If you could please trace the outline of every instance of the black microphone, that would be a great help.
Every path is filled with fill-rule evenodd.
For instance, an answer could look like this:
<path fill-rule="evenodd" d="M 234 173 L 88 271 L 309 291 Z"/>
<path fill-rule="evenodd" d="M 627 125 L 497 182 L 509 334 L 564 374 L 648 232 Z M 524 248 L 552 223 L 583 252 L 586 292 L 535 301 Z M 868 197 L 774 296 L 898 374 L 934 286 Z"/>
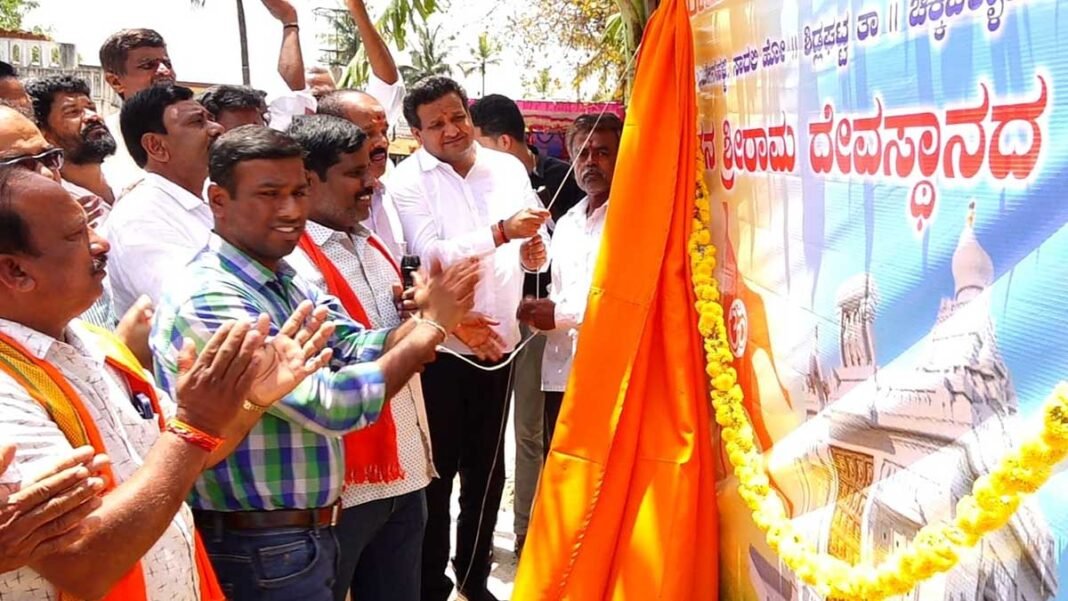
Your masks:
<path fill-rule="evenodd" d="M 402 256 L 401 265 L 401 270 L 403 285 L 405 290 L 412 288 L 414 285 L 414 279 L 413 274 L 421 267 L 421 261 L 419 255 L 412 255 L 406 254 Z"/>

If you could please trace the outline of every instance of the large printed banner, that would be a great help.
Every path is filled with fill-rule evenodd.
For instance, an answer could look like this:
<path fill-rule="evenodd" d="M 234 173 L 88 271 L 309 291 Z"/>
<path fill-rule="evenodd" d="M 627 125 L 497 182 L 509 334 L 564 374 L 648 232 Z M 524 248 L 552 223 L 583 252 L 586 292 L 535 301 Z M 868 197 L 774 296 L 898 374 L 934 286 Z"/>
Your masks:
<path fill-rule="evenodd" d="M 696 51 L 701 140 L 721 246 L 720 263 L 731 340 L 758 435 L 768 454 L 772 478 L 802 532 L 824 552 L 851 562 L 878 563 L 930 522 L 952 519 L 957 501 L 1027 432 L 1048 392 L 1068 374 L 1068 6 L 1054 0 L 867 0 L 863 1 L 691 0 Z M 1002 529 L 981 542 L 952 572 L 929 580 L 905 598 L 927 601 L 1068 599 L 1068 474 L 1060 473 Z M 776 559 L 735 492 L 735 481 L 724 461 L 719 484 L 723 599 L 748 601 L 820 599 Z"/>

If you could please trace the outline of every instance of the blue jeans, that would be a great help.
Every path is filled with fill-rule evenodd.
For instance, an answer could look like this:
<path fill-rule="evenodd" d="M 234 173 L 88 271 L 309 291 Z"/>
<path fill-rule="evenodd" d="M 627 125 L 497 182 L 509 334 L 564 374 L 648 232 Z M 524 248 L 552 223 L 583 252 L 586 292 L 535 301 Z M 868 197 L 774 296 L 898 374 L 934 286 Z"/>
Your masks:
<path fill-rule="evenodd" d="M 344 509 L 335 528 L 341 556 L 337 580 L 334 589 L 334 601 L 343 601 L 351 587 L 353 599 L 361 601 L 418 601 L 420 597 L 422 554 L 422 548 L 427 515 L 425 492 L 421 489 L 404 495 L 370 502 Z"/>
<path fill-rule="evenodd" d="M 338 550 L 334 529 L 330 527 L 308 528 L 286 528 L 255 530 L 236 530 L 217 527 L 210 527 L 199 530 L 222 589 L 228 601 L 333 601 L 332 590 L 337 570 Z"/>

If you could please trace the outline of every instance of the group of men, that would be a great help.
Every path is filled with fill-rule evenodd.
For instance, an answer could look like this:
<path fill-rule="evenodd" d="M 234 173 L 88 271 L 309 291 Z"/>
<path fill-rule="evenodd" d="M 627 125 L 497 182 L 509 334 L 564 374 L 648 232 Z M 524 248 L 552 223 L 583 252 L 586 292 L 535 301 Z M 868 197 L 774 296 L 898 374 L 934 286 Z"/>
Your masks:
<path fill-rule="evenodd" d="M 372 76 L 366 91 L 336 90 L 323 70 L 304 72 L 296 12 L 288 0 L 262 0 L 283 28 L 279 70 L 290 91 L 276 98 L 243 86 L 216 86 L 198 97 L 179 84 L 163 38 L 151 29 L 123 30 L 109 37 L 99 52 L 108 82 L 123 100 L 117 119 L 102 119 L 85 82 L 65 75 L 24 83 L 0 64 L 0 241 L 0 445 L 0 598 L 202 599 L 447 600 L 456 588 L 469 601 L 494 600 L 487 587 L 505 473 L 503 436 L 514 391 L 517 452 L 515 512 L 516 554 L 521 552 L 537 481 L 562 401 L 599 247 L 622 125 L 613 114 L 592 114 L 577 118 L 565 137 L 573 167 L 527 145 L 524 120 L 515 102 L 495 94 L 470 103 L 462 87 L 447 77 L 426 78 L 408 91 L 362 0 L 345 1 L 367 50 Z M 388 131 L 402 111 L 421 148 L 395 167 L 390 160 Z M 450 542 L 452 489 L 457 475 L 461 484 L 454 547 Z M 410 274 L 413 256 L 423 267 Z"/>

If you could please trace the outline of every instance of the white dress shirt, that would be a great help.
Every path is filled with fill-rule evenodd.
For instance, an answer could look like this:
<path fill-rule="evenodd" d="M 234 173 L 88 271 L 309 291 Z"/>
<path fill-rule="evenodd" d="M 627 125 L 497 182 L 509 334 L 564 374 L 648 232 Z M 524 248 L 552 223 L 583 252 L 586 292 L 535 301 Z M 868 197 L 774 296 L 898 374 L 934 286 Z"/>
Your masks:
<path fill-rule="evenodd" d="M 383 254 L 369 243 L 370 231 L 361 227 L 352 235 L 332 230 L 309 220 L 305 228 L 310 237 L 352 288 L 374 329 L 398 327 L 402 321 L 393 299 L 392 285 L 402 283 L 395 268 Z M 345 487 L 340 496 L 345 508 L 377 500 L 391 498 L 425 488 L 436 474 L 433 466 L 428 425 L 420 377 L 417 373 L 388 403 L 395 426 L 399 463 L 405 474 L 404 478 L 390 483 L 364 483 Z M 285 260 L 302 278 L 325 291 L 326 284 L 321 272 L 299 247 Z"/>
<path fill-rule="evenodd" d="M 104 235 L 111 244 L 108 264 L 116 314 L 123 315 L 141 294 L 148 295 L 156 304 L 160 300 L 167 278 L 180 274 L 183 268 L 207 243 L 214 224 L 213 215 L 208 205 L 199 197 L 159 175 L 147 172 L 143 180 L 116 204 L 103 229 Z"/>
<path fill-rule="evenodd" d="M 435 258 L 447 266 L 467 257 L 481 257 L 481 279 L 476 289 L 474 310 L 500 322 L 494 329 L 504 341 L 505 352 L 511 352 L 521 337 L 515 314 L 521 299 L 524 275 L 520 260 L 521 239 L 496 247 L 491 226 L 525 208 L 539 208 L 541 204 L 531 187 L 528 174 L 521 162 L 512 155 L 480 147 L 476 142 L 476 162 L 466 177 L 462 177 L 449 165 L 440 161 L 422 147 L 400 164 L 390 177 L 390 192 L 398 212 L 409 252 L 420 256 L 424 266 L 429 267 Z M 445 346 L 461 354 L 472 354 L 470 348 L 451 336 Z M 548 242 L 544 226 L 540 235 Z"/>
<path fill-rule="evenodd" d="M 542 365 L 542 391 L 564 392 L 569 377 L 579 329 L 582 324 L 593 275 L 597 262 L 608 205 L 607 201 L 587 217 L 588 197 L 582 200 L 565 214 L 557 224 L 553 235 L 549 254 L 551 263 L 551 282 L 549 286 L 549 299 L 555 303 L 554 318 L 556 328 L 547 333 Z"/>
<path fill-rule="evenodd" d="M 122 375 L 106 365 L 104 354 L 96 347 L 76 320 L 64 331 L 64 340 L 58 340 L 17 323 L 0 319 L 0 331 L 14 339 L 36 357 L 54 365 L 79 395 L 93 421 L 98 427 L 118 485 L 131 479 L 161 434 L 157 419 L 143 419 L 131 403 L 131 393 Z M 56 424 L 26 390 L 6 373 L 0 371 L 0 440 L 16 446 L 14 465 L 24 477 L 34 477 L 73 449 Z M 199 581 L 195 567 L 193 521 L 189 508 L 184 503 L 161 537 L 149 550 L 141 561 L 149 601 L 198 601 Z M 0 598 L 24 601 L 52 601 L 58 599 L 57 589 L 29 567 L 0 575 Z M 158 391 L 162 411 L 169 417 L 174 413 L 175 406 L 162 391 Z"/>
<path fill-rule="evenodd" d="M 117 143 L 116 153 L 105 159 L 102 168 L 106 180 L 115 192 L 116 199 L 120 198 L 130 188 L 146 175 L 142 168 L 137 166 L 129 152 L 120 126 L 121 110 L 105 118 L 105 124 Z"/>
<path fill-rule="evenodd" d="M 393 200 L 388 188 L 388 180 L 395 168 L 391 161 L 387 158 L 386 165 L 386 172 L 379 181 L 380 185 L 376 188 L 372 197 L 372 203 L 369 217 L 360 224 L 375 233 L 398 261 L 408 252 L 404 239 L 400 218 Z"/>

